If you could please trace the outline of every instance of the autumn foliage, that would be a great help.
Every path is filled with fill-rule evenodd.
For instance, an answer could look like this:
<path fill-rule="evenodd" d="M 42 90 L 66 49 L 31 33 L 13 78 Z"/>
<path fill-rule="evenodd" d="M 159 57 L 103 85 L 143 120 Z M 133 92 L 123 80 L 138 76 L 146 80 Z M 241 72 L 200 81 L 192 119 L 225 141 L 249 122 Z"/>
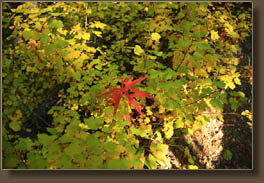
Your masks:
<path fill-rule="evenodd" d="M 252 84 L 252 65 L 249 61 L 246 66 L 240 64 L 241 45 L 252 33 L 252 10 L 251 3 L 227 2 L 114 2 L 5 2 L 3 6 L 3 38 L 2 79 L 3 109 L 2 113 L 3 155 L 3 168 L 10 169 L 172 169 L 173 165 L 169 155 L 173 146 L 178 147 L 177 152 L 183 154 L 183 168 L 190 169 L 200 168 L 197 158 L 190 154 L 189 146 L 181 146 L 174 140 L 188 134 L 195 135 L 196 131 L 211 120 L 209 115 L 203 115 L 208 108 L 214 108 L 217 114 L 215 118 L 223 121 L 224 106 L 230 106 L 234 112 L 243 104 L 249 100 L 249 96 L 238 89 L 243 84 L 242 79 L 247 78 L 248 83 Z M 250 118 L 251 113 L 250 109 L 242 114 Z M 40 111 L 40 106 L 45 109 Z"/>

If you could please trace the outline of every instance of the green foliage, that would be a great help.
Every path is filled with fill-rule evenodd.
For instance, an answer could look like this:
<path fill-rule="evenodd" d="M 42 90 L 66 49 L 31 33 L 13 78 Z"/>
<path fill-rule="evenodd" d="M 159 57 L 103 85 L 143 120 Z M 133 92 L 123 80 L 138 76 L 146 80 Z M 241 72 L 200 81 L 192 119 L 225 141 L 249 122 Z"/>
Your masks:
<path fill-rule="evenodd" d="M 146 167 L 150 169 L 171 169 L 172 165 L 168 157 L 170 145 L 168 141 L 182 134 L 192 134 L 194 129 L 206 124 L 209 119 L 201 115 L 208 108 L 213 107 L 222 113 L 224 104 L 229 104 L 235 110 L 247 99 L 243 93 L 234 91 L 236 85 L 241 85 L 240 74 L 237 70 L 238 61 L 235 57 L 239 49 L 238 45 L 246 39 L 251 31 L 251 8 L 241 9 L 242 5 L 236 7 L 234 3 L 220 3 L 220 7 L 229 7 L 237 10 L 230 13 L 227 8 L 216 9 L 214 2 L 174 2 L 153 3 L 149 2 L 134 3 L 114 2 L 74 2 L 38 3 L 26 2 L 12 8 L 12 3 L 4 3 L 3 20 L 4 39 L 2 63 L 3 95 L 3 168 L 44 169 L 142 169 Z M 131 114 L 131 121 L 124 119 L 124 115 L 133 112 L 126 101 L 121 99 L 116 117 L 113 115 L 114 105 L 99 95 L 113 88 L 119 88 L 120 78 L 130 78 L 133 74 L 135 79 L 146 78 L 142 84 L 135 86 L 137 90 L 151 94 L 154 98 L 152 104 L 147 106 L 145 97 L 136 96 L 136 103 L 144 109 L 143 115 Z M 61 83 L 69 83 L 69 88 L 64 92 L 59 92 L 59 101 L 47 113 L 53 117 L 49 122 L 51 126 L 43 127 L 42 132 L 38 132 L 34 138 L 24 138 L 18 135 L 31 113 L 43 101 L 47 90 Z M 183 151 L 188 160 L 187 169 L 197 169 L 194 158 L 187 147 Z M 21 101 L 30 109 L 24 110 Z M 227 94 L 229 88 L 232 92 Z M 225 156 L 230 158 L 230 153 Z"/>
<path fill-rule="evenodd" d="M 226 150 L 223 155 L 223 158 L 228 161 L 232 159 L 232 152 L 230 150 Z"/>

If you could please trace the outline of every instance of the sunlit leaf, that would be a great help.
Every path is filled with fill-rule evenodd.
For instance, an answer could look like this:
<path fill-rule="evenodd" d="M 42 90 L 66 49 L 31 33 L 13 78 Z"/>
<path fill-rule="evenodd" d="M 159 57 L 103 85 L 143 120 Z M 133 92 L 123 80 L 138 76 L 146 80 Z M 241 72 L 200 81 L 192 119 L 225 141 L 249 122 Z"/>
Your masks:
<path fill-rule="evenodd" d="M 210 102 L 210 104 L 214 107 L 215 107 L 222 111 L 223 109 L 223 104 L 217 99 L 212 99 Z"/>
<path fill-rule="evenodd" d="M 145 53 L 145 51 L 138 45 L 137 44 L 134 48 L 134 52 L 135 54 L 140 56 L 141 55 Z"/>
<path fill-rule="evenodd" d="M 157 41 L 162 37 L 157 33 L 152 33 L 151 36 L 152 40 Z"/>

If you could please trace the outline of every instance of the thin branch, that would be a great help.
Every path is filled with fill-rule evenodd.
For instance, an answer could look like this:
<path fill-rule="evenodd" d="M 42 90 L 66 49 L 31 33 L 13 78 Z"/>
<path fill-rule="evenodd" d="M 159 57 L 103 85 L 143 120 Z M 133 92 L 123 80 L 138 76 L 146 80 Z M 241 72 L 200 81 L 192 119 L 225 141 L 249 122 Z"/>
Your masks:
<path fill-rule="evenodd" d="M 177 72 L 179 68 L 183 63 L 187 55 L 187 54 L 189 51 L 193 43 L 193 42 L 192 40 L 191 44 L 186 51 L 185 50 L 184 56 L 180 63 L 175 70 L 175 72 Z"/>
<path fill-rule="evenodd" d="M 198 102 L 203 99 L 207 97 L 209 97 L 216 92 L 216 91 L 212 93 L 204 96 L 195 101 L 190 103 L 184 106 L 186 107 L 193 104 Z"/>
<path fill-rule="evenodd" d="M 236 113 L 211 113 L 205 112 L 207 113 L 201 113 L 204 114 L 218 114 L 231 115 L 236 115 L 243 116 L 243 115 Z"/>

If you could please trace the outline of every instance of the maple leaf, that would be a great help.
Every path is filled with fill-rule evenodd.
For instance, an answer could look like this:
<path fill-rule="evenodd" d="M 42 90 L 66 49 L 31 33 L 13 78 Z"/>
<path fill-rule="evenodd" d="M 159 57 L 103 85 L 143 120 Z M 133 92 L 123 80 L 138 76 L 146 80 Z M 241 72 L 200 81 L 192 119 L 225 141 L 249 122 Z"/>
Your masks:
<path fill-rule="evenodd" d="M 114 112 L 114 114 L 116 114 L 121 98 L 125 95 L 128 99 L 129 104 L 132 108 L 133 105 L 134 107 L 140 115 L 141 113 L 142 115 L 141 108 L 135 101 L 134 98 L 137 97 L 143 97 L 152 98 L 151 96 L 146 93 L 143 92 L 131 87 L 137 83 L 138 83 L 144 80 L 145 78 L 146 77 L 142 77 L 133 81 L 133 77 L 125 79 L 125 80 L 121 78 L 122 81 L 121 88 L 115 88 L 111 89 L 107 92 L 100 95 L 101 96 L 112 94 L 111 99 L 111 101 L 115 103 Z M 130 90 L 136 93 L 130 94 L 128 93 L 129 89 Z"/>

